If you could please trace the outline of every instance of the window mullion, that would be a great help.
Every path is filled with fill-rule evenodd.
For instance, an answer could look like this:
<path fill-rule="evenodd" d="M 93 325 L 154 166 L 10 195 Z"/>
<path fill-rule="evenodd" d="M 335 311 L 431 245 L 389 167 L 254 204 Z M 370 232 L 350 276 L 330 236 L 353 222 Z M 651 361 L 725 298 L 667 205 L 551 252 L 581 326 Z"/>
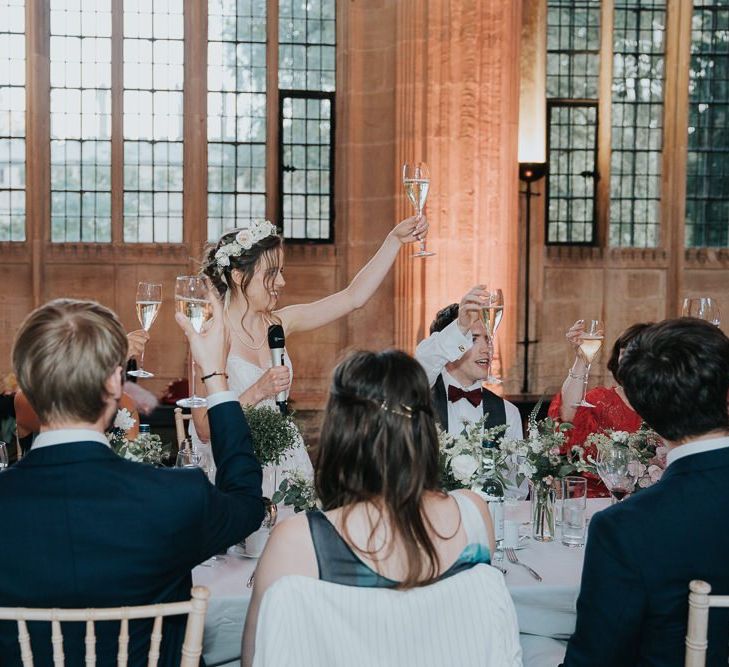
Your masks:
<path fill-rule="evenodd" d="M 275 222 L 281 219 L 282 188 L 279 176 L 280 170 L 280 140 L 279 111 L 280 107 L 279 80 L 279 0 L 268 0 L 267 4 L 266 89 L 266 102 L 267 114 L 266 131 L 266 218 Z"/>
<path fill-rule="evenodd" d="M 111 62 L 111 109 L 112 113 L 111 124 L 111 221 L 112 243 L 117 244 L 123 243 L 123 226 L 124 156 L 123 129 L 123 22 L 124 0 L 112 0 Z"/>
<path fill-rule="evenodd" d="M 614 0 L 602 0 L 601 9 L 600 70 L 598 89 L 599 96 L 598 119 L 599 117 L 597 162 L 598 168 L 598 178 L 596 192 L 597 244 L 601 248 L 608 245 L 610 217 L 610 201 L 612 117 L 613 43 L 614 11 Z"/>

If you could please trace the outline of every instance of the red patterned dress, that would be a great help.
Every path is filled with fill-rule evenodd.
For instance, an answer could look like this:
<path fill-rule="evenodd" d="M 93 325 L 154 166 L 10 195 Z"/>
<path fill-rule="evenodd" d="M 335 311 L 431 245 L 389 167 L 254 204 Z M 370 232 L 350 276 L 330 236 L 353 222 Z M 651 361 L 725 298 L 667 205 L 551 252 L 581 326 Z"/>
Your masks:
<path fill-rule="evenodd" d="M 640 416 L 629 407 L 620 397 L 615 388 L 597 387 L 587 392 L 586 401 L 593 404 L 594 408 L 578 407 L 572 422 L 573 428 L 566 433 L 566 450 L 575 445 L 585 446 L 584 440 L 590 433 L 608 430 L 634 432 L 638 430 L 642 422 Z M 586 474 L 588 481 L 588 495 L 592 497 L 609 496 L 607 490 L 596 475 Z M 550 405 L 548 414 L 552 418 L 560 421 L 561 393 L 557 393 Z M 596 452 L 594 447 L 588 447 L 585 454 L 595 456 Z"/>

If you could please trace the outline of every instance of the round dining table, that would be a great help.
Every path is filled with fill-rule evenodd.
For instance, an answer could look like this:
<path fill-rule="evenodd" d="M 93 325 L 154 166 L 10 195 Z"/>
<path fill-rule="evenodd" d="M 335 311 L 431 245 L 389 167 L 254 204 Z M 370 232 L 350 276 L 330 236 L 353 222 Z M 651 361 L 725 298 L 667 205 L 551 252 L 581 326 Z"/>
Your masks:
<path fill-rule="evenodd" d="M 521 546 L 516 552 L 518 559 L 538 573 L 543 580 L 538 581 L 522 566 L 510 563 L 507 559 L 494 560 L 494 564 L 505 569 L 506 582 L 514 603 L 518 617 L 525 667 L 556 667 L 564 656 L 565 642 L 574 631 L 576 618 L 576 602 L 579 591 L 585 548 L 564 546 L 561 542 L 559 528 L 552 542 L 538 542 L 531 538 L 529 523 L 529 502 L 523 501 L 507 506 L 507 517 L 520 523 L 522 536 Z M 193 569 L 193 584 L 206 586 L 211 593 L 205 627 L 203 654 L 207 667 L 234 667 L 239 665 L 242 631 L 252 590 L 250 584 L 257 560 L 242 555 L 242 550 L 233 546 L 224 557 Z M 587 504 L 587 518 L 609 505 L 609 499 L 588 499 Z M 290 508 L 281 508 L 278 520 L 284 520 L 291 512 Z"/>

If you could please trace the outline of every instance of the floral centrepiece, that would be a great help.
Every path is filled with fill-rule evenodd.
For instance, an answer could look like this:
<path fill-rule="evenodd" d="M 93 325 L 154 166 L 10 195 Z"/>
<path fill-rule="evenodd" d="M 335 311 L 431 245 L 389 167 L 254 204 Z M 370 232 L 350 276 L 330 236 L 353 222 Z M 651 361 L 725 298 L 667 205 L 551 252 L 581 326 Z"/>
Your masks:
<path fill-rule="evenodd" d="M 647 488 L 660 480 L 667 465 L 666 457 L 668 450 L 657 433 L 650 428 L 647 424 L 643 423 L 637 431 L 633 433 L 609 430 L 590 434 L 585 440 L 586 444 L 592 445 L 598 453 L 607 448 L 616 446 L 625 447 L 634 452 L 636 460 L 629 465 L 631 475 L 635 478 L 637 488 Z"/>
<path fill-rule="evenodd" d="M 169 454 L 169 448 L 163 444 L 158 435 L 149 433 L 141 433 L 133 440 L 127 439 L 127 432 L 135 425 L 136 421 L 127 409 L 119 409 L 111 429 L 107 433 L 107 438 L 113 450 L 121 457 L 132 461 L 160 466 Z"/>
<path fill-rule="evenodd" d="M 278 489 L 272 496 L 272 503 L 277 504 L 281 503 L 293 507 L 295 513 L 321 508 L 321 503 L 317 497 L 313 481 L 299 471 L 290 471 L 287 472 Z"/>
<path fill-rule="evenodd" d="M 503 456 L 501 450 L 501 441 L 506 430 L 505 425 L 484 429 L 487 415 L 473 424 L 464 424 L 464 429 L 460 435 L 453 435 L 445 431 L 439 430 L 441 485 L 447 491 L 461 488 L 470 489 L 479 487 L 479 482 L 485 468 L 493 468 L 498 475 L 503 467 Z"/>
<path fill-rule="evenodd" d="M 288 452 L 295 448 L 300 437 L 299 432 L 291 415 L 283 415 L 278 409 L 267 406 L 257 407 L 250 406 L 243 409 L 251 434 L 254 454 L 262 466 L 280 464 Z"/>

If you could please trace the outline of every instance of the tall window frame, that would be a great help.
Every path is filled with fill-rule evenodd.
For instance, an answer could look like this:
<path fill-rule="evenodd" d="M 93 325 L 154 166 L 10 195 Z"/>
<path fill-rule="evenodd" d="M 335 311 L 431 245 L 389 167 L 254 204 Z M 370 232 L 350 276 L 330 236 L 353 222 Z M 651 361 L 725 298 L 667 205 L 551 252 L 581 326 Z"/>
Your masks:
<path fill-rule="evenodd" d="M 53 233 L 51 195 L 53 185 L 45 171 L 51 168 L 51 82 L 44 70 L 51 65 L 50 42 L 50 6 L 47 0 L 24 0 L 28 6 L 25 13 L 32 25 L 24 27 L 27 35 L 25 53 L 35 74 L 31 89 L 25 91 L 25 100 L 32 100 L 31 123 L 27 131 L 36 150 L 33 156 L 25 156 L 36 196 L 33 206 L 32 224 L 24 221 L 22 232 L 7 240 L 20 243 L 41 242 L 60 257 L 64 247 L 75 252 L 93 252 L 98 257 L 126 256 L 136 248 L 151 256 L 159 246 L 176 246 L 175 254 L 181 256 L 184 246 L 202 246 L 210 237 L 207 227 L 208 161 L 206 140 L 207 112 L 207 89 L 208 5 L 197 0 L 184 0 L 184 64 L 183 131 L 184 169 L 182 195 L 182 232 L 163 231 L 158 235 L 129 230 L 127 218 L 134 207 L 128 205 L 128 195 L 144 189 L 128 182 L 125 174 L 127 146 L 136 139 L 125 134 L 125 39 L 125 3 L 140 8 L 144 0 L 110 0 L 112 17 L 110 81 L 104 81 L 111 93 L 111 136 L 103 138 L 111 144 L 111 165 L 103 165 L 110 173 L 110 222 L 102 232 L 92 229 L 87 233 L 75 232 L 69 235 L 59 226 L 60 231 Z M 280 98 L 278 80 L 279 44 L 279 4 L 285 0 L 251 0 L 266 6 L 268 15 L 266 30 L 265 59 L 269 72 L 266 83 L 265 192 L 265 216 L 284 227 L 279 160 L 281 152 L 279 126 Z M 296 12 L 308 13 L 311 7 L 327 4 L 336 15 L 337 11 L 334 0 L 303 3 L 286 0 L 293 8 L 293 23 L 298 25 Z M 309 56 L 317 50 L 322 52 L 322 39 L 310 45 L 306 43 L 306 89 L 319 73 L 309 74 Z M 330 58 L 333 89 L 325 91 L 332 104 L 332 116 L 336 116 L 336 97 L 334 86 L 336 56 Z M 322 9 L 319 16 L 307 17 L 304 38 L 308 39 L 309 25 L 325 24 Z M 332 232 L 317 238 L 288 238 L 293 241 L 333 242 Z M 330 189 L 330 229 L 334 219 L 333 187 Z M 327 70 L 315 56 L 311 65 L 317 70 Z M 79 11 L 85 6 L 81 0 L 69 0 Z M 335 151 L 332 121 L 331 152 Z M 337 49 L 335 39 L 324 45 Z M 177 214 L 175 210 L 164 214 L 167 219 Z M 336 27 L 336 16 L 328 22 Z M 301 68 L 297 61 L 290 69 Z M 83 196 L 84 188 L 78 188 L 79 195 Z M 162 60 L 162 66 L 174 64 Z M 328 180 L 333 185 L 333 173 Z"/>

